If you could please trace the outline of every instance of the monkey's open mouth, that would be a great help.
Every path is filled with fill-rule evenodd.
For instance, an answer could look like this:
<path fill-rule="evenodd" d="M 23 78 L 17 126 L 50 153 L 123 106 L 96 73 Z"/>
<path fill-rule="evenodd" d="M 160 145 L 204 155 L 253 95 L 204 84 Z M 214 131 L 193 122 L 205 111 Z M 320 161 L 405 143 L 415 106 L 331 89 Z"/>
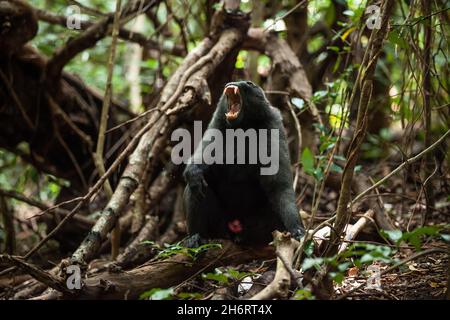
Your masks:
<path fill-rule="evenodd" d="M 235 85 L 227 85 L 224 90 L 224 95 L 225 93 L 227 97 L 228 107 L 228 111 L 225 115 L 228 121 L 234 120 L 237 118 L 240 112 L 241 108 L 241 97 L 239 92 L 239 88 Z"/>

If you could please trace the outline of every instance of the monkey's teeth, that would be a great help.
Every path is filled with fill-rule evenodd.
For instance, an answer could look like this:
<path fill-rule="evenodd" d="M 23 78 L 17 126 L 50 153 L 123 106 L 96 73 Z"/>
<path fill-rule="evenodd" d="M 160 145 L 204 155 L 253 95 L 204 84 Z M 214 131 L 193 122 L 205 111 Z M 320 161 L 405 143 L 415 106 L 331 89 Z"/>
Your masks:
<path fill-rule="evenodd" d="M 236 95 L 238 92 L 238 87 L 234 87 L 234 94 Z"/>
<path fill-rule="evenodd" d="M 226 118 L 230 120 L 233 120 L 237 118 L 238 114 L 238 112 L 228 111 L 230 112 L 225 113 Z"/>

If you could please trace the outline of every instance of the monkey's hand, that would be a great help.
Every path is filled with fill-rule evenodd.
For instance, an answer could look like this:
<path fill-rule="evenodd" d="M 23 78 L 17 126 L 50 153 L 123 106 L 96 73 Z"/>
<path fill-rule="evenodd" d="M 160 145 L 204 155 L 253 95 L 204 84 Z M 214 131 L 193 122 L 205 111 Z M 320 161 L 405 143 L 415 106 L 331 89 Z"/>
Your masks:
<path fill-rule="evenodd" d="M 185 173 L 185 179 L 187 183 L 192 195 L 197 199 L 202 199 L 205 197 L 206 189 L 208 185 L 204 177 L 203 173 L 201 169 L 196 167 L 197 166 L 191 166 Z"/>
<path fill-rule="evenodd" d="M 200 246 L 203 244 L 208 243 L 205 239 L 201 238 L 199 234 L 197 233 L 194 234 L 189 236 L 181 241 L 181 245 L 188 248 L 195 248 Z"/>

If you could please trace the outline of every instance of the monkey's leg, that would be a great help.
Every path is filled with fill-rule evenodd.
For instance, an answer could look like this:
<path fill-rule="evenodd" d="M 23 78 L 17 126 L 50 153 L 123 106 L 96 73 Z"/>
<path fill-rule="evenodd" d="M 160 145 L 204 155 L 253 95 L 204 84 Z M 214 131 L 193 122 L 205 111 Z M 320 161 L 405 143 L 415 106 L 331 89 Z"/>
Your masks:
<path fill-rule="evenodd" d="M 268 196 L 270 209 L 272 209 L 273 217 L 279 221 L 283 227 L 283 231 L 285 230 L 291 233 L 294 238 L 299 239 L 304 235 L 304 230 L 302 222 L 300 218 L 299 212 L 295 202 L 295 194 L 289 182 L 291 181 L 286 178 L 288 170 L 284 169 L 285 174 L 284 175 L 282 169 L 280 169 L 281 173 L 273 177 L 265 176 L 261 176 L 261 185 Z"/>
<path fill-rule="evenodd" d="M 184 201 L 187 223 L 187 227 L 190 237 L 185 242 L 185 246 L 193 247 L 205 242 L 205 239 L 220 238 L 224 238 L 225 236 L 226 225 L 223 213 L 218 200 L 215 194 L 209 187 L 205 188 L 204 195 L 203 197 L 197 197 L 193 195 L 191 189 L 187 186 L 184 193 Z"/>

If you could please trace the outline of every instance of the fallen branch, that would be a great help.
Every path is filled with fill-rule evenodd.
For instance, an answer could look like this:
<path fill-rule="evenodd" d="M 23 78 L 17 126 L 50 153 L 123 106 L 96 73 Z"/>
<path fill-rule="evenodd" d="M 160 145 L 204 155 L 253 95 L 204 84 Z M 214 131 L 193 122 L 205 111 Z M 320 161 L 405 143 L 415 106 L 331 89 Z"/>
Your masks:
<path fill-rule="evenodd" d="M 73 293 L 67 287 L 64 280 L 45 271 L 38 267 L 33 265 L 13 256 L 7 255 L 0 255 L 0 263 L 7 263 L 15 266 L 27 273 L 40 282 L 43 283 L 49 287 L 54 289 L 66 295 L 71 296 Z"/>
<path fill-rule="evenodd" d="M 350 241 L 355 239 L 358 234 L 370 220 L 374 215 L 374 211 L 372 210 L 368 210 L 355 224 L 351 226 L 349 224 L 348 227 L 347 227 L 343 242 L 340 246 L 338 252 L 339 253 L 340 253 L 346 250 L 349 245 Z"/>
<path fill-rule="evenodd" d="M 289 294 L 289 289 L 291 282 L 291 273 L 288 267 L 287 269 L 285 264 L 292 265 L 295 250 L 298 246 L 298 242 L 292 239 L 290 235 L 286 233 L 282 233 L 276 230 L 273 234 L 274 239 L 273 242 L 275 246 L 278 257 L 277 260 L 275 277 L 271 283 L 261 291 L 252 297 L 251 300 L 264 300 L 276 298 L 287 298 Z M 294 280 L 296 278 L 294 272 Z"/>
<path fill-rule="evenodd" d="M 182 282 L 196 274 L 201 270 L 201 272 L 213 269 L 219 266 L 246 263 L 256 259 L 266 259 L 274 255 L 273 248 L 268 246 L 259 248 L 251 248 L 241 247 L 229 241 L 212 241 L 222 245 L 222 249 L 210 249 L 195 260 L 183 254 L 178 254 L 165 260 L 159 260 L 151 262 L 131 270 L 123 272 L 102 272 L 90 277 L 84 281 L 82 288 L 78 293 L 77 299 L 136 299 L 144 292 L 153 288 L 166 288 L 174 286 Z"/>
<path fill-rule="evenodd" d="M 142 243 L 145 241 L 152 240 L 156 239 L 156 235 L 158 231 L 158 217 L 154 216 L 150 216 L 147 221 L 133 241 L 126 247 L 124 252 L 118 256 L 117 261 L 114 262 L 114 264 L 122 268 L 126 268 L 142 260 L 142 258 L 152 254 L 154 250 L 149 246 Z"/>

